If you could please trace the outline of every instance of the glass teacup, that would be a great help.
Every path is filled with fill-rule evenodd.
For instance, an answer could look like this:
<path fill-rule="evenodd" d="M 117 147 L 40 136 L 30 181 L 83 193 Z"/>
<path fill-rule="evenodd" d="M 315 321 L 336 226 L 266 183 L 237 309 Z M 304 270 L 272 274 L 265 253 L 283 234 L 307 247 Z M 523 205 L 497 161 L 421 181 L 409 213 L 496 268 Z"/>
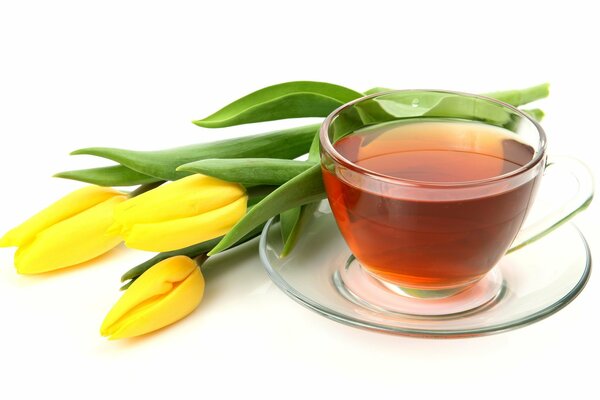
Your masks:
<path fill-rule="evenodd" d="M 544 235 L 590 203 L 593 193 L 591 174 L 583 165 L 572 159 L 548 159 L 546 152 L 546 137 L 542 128 L 531 116 L 505 103 L 483 96 L 444 91 L 407 90 L 388 92 L 367 96 L 340 107 L 324 120 L 320 133 L 322 169 L 328 199 L 338 226 L 348 246 L 364 270 L 383 284 L 402 294 L 425 298 L 450 296 L 473 286 L 489 273 L 505 254 Z M 565 169 L 576 176 L 579 186 L 571 199 L 545 217 L 522 228 L 543 175 L 552 169 Z"/>

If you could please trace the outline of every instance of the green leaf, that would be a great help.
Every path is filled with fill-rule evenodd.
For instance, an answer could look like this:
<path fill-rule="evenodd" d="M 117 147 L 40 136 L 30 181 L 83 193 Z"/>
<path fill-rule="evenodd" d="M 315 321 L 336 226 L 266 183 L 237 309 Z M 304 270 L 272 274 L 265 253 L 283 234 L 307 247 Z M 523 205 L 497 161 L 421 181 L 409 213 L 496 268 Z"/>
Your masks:
<path fill-rule="evenodd" d="M 545 83 L 522 89 L 492 92 L 484 94 L 485 95 L 515 106 L 520 106 L 534 101 L 539 99 L 546 98 L 549 94 L 549 83 Z M 363 92 L 367 95 L 384 92 L 392 91 L 393 89 L 382 87 L 376 87 Z"/>
<path fill-rule="evenodd" d="M 381 108 L 382 110 L 396 119 L 403 118 L 428 117 L 460 117 L 475 118 L 495 124 L 501 125 L 510 120 L 510 115 L 503 110 L 485 100 L 473 97 L 464 97 L 450 93 L 436 92 L 423 92 L 418 95 L 418 103 L 415 103 L 415 95 L 408 92 L 399 92 L 368 100 L 366 105 L 370 105 L 371 101 Z M 356 106 L 361 111 L 368 111 L 361 115 L 364 121 L 366 114 L 371 118 L 380 116 L 380 109 L 368 110 L 364 107 Z"/>
<path fill-rule="evenodd" d="M 285 244 L 292 234 L 300 218 L 302 207 L 296 207 L 285 211 L 281 213 L 279 218 L 281 229 L 282 238 Z"/>
<path fill-rule="evenodd" d="M 475 97 L 466 97 L 450 92 L 421 91 L 418 95 L 413 91 L 397 91 L 363 101 L 350 108 L 343 110 L 333 122 L 330 128 L 335 141 L 348 134 L 359 130 L 368 129 L 375 125 L 393 121 L 415 118 L 464 118 L 478 120 L 485 123 L 512 129 L 514 124 L 512 113 L 485 100 Z M 488 96 L 492 96 L 506 102 L 517 105 L 533 101 L 548 95 L 548 85 L 544 84 L 524 89 L 490 93 Z"/>
<path fill-rule="evenodd" d="M 293 249 L 302 231 L 312 218 L 314 214 L 314 209 L 318 206 L 318 202 L 315 203 L 307 204 L 288 210 L 280 214 L 280 222 L 283 242 L 284 244 L 280 257 L 286 257 Z M 318 131 L 314 138 L 309 151 L 308 162 L 318 163 L 320 160 L 320 135 Z"/>
<path fill-rule="evenodd" d="M 284 245 L 280 255 L 280 257 L 285 257 L 293 250 L 302 232 L 310 222 L 314 216 L 314 213 L 320 203 L 318 201 L 312 203 L 303 205 L 299 208 L 289 210 L 281 214 L 280 219 L 281 226 L 284 237 Z M 284 234 L 283 232 L 284 226 L 284 217 L 287 213 L 295 210 L 299 210 L 299 212 L 295 212 L 287 223 L 290 227 L 286 228 L 288 231 Z"/>
<path fill-rule="evenodd" d="M 532 102 L 539 99 L 546 98 L 549 94 L 549 83 L 543 83 L 535 86 L 523 89 L 502 91 L 493 92 L 485 94 L 486 96 L 494 98 L 501 101 L 512 105 L 516 107 Z"/>
<path fill-rule="evenodd" d="M 216 128 L 251 123 L 291 118 L 312 117 L 324 117 L 340 106 L 354 99 L 359 98 L 362 94 L 344 87 L 324 82 L 296 81 L 270 86 L 256 91 L 233 102 L 211 115 L 203 119 L 192 121 L 197 125 L 209 128 Z"/>
<path fill-rule="evenodd" d="M 320 158 L 320 129 L 315 135 L 311 144 L 309 151 L 308 160 L 314 162 L 319 162 Z"/>
<path fill-rule="evenodd" d="M 77 150 L 70 154 L 76 155 L 83 154 L 103 157 L 119 163 L 139 173 L 165 180 L 175 180 L 191 174 L 191 172 L 183 171 L 177 171 L 177 167 L 195 161 L 211 158 L 237 158 L 260 157 L 270 158 L 293 159 L 308 152 L 312 139 L 319 126 L 315 124 L 257 135 L 192 145 L 164 150 L 152 151 L 140 151 L 97 147 Z"/>
<path fill-rule="evenodd" d="M 502 126 L 510 121 L 511 114 L 483 99 L 460 96 L 454 93 L 438 92 L 426 92 L 398 91 L 365 100 L 357 104 L 353 107 L 342 110 L 333 121 L 329 129 L 334 142 L 347 135 L 354 132 L 363 132 L 369 129 L 382 129 L 384 123 L 419 118 L 460 118 L 477 119 L 487 123 Z"/>
<path fill-rule="evenodd" d="M 545 115 L 545 113 L 540 109 L 524 109 L 520 111 L 522 111 L 526 113 L 539 122 L 542 120 Z"/>
<path fill-rule="evenodd" d="M 240 158 L 238 159 L 207 159 L 185 164 L 177 168 L 177 171 L 184 171 L 203 174 L 227 181 L 235 182 L 252 185 L 279 185 L 283 184 L 309 168 L 314 164 L 303 161 L 267 158 Z"/>
<path fill-rule="evenodd" d="M 248 206 L 247 212 L 252 207 L 257 204 L 280 186 L 278 185 L 260 185 L 252 186 L 246 185 L 246 192 L 248 197 L 247 208 Z"/>
<path fill-rule="evenodd" d="M 113 166 L 60 172 L 53 175 L 55 177 L 75 180 L 102 186 L 129 186 L 140 185 L 159 181 L 159 179 L 133 170 L 121 165 Z"/>
<path fill-rule="evenodd" d="M 393 91 L 394 89 L 387 88 L 383 87 L 374 87 L 364 92 L 365 95 L 369 95 L 379 93 Z"/>
<path fill-rule="evenodd" d="M 230 247 L 234 244 L 241 238 L 257 226 L 265 222 L 270 218 L 283 212 L 289 209 L 320 200 L 325 197 L 325 193 L 321 173 L 320 165 L 314 165 L 309 169 L 289 181 L 277 189 L 252 208 L 225 236 L 209 253 L 209 256 L 216 254 Z"/>

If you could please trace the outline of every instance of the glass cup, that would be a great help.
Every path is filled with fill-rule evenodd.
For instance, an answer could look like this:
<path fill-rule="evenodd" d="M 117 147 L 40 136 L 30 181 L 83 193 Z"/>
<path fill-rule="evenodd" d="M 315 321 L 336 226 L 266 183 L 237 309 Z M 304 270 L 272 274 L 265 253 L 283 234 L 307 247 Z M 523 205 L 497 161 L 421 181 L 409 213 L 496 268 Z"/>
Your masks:
<path fill-rule="evenodd" d="M 342 106 L 325 119 L 320 132 L 322 173 L 328 200 L 341 233 L 360 265 L 368 274 L 398 293 L 417 298 L 441 298 L 453 295 L 473 286 L 489 273 L 504 255 L 543 236 L 589 204 L 593 195 L 593 180 L 587 168 L 576 160 L 567 158 L 549 159 L 546 153 L 546 135 L 535 119 L 515 107 L 485 96 L 446 91 L 402 90 L 369 95 Z M 554 170 L 574 175 L 579 184 L 570 199 L 537 221 L 523 225 L 543 175 Z M 382 170 L 367 157 L 377 146 L 376 155 L 384 154 L 388 145 L 391 152 L 427 148 L 428 153 L 414 157 L 393 174 L 396 161 L 388 162 Z M 463 171 L 464 178 L 427 179 L 428 162 L 449 171 Z M 402 128 L 402 143 L 389 139 L 389 131 Z M 484 158 L 464 161 L 464 152 Z M 498 173 L 479 176 L 488 168 L 498 168 Z M 509 158 L 517 163 L 510 168 L 502 168 Z"/>

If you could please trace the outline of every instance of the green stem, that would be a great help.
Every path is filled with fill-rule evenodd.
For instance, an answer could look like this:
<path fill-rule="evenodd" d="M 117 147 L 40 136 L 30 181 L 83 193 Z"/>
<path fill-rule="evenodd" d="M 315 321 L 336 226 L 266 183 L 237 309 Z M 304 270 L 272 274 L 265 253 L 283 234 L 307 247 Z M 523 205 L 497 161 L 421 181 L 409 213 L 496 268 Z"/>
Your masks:
<path fill-rule="evenodd" d="M 140 275 L 159 262 L 172 257 L 182 255 L 195 259 L 199 257 L 208 257 L 207 253 L 224 237 L 222 236 L 194 245 L 184 248 L 167 252 L 163 252 L 156 255 L 150 259 L 140 264 L 126 272 L 121 278 L 121 282 L 129 281 L 120 289 L 123 290 L 127 289 Z M 261 224 L 235 243 L 231 248 L 236 247 L 251 240 L 259 235 L 262 231 L 264 224 Z"/>
<path fill-rule="evenodd" d="M 199 268 L 208 260 L 209 256 L 205 253 L 202 253 L 200 254 L 194 258 L 194 261 Z"/>
<path fill-rule="evenodd" d="M 141 185 L 133 191 L 129 193 L 129 197 L 132 198 L 138 196 L 155 188 L 161 185 L 166 182 L 161 180 L 162 181 L 153 182 Z"/>

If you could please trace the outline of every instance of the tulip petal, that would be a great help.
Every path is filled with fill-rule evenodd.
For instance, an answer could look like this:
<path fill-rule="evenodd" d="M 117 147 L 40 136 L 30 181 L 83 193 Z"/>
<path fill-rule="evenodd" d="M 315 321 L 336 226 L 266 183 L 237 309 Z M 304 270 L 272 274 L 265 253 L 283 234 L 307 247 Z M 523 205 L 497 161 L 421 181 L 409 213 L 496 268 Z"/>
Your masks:
<path fill-rule="evenodd" d="M 106 316 L 101 328 L 101 334 L 112 339 L 117 339 L 141 335 L 156 330 L 173 323 L 191 313 L 198 305 L 203 297 L 204 289 L 204 279 L 198 267 L 190 258 L 183 256 L 177 256 L 162 261 L 151 268 L 138 278 L 124 294 Z"/>
<path fill-rule="evenodd" d="M 195 263 L 189 258 L 184 256 L 175 256 L 162 261 L 156 264 L 141 275 L 128 289 L 113 307 L 105 319 L 102 327 L 107 327 L 114 324 L 117 320 L 121 318 L 130 310 L 138 306 L 142 303 L 154 297 L 166 294 L 172 287 L 174 283 L 180 282 L 190 275 L 193 270 L 197 268 Z"/>
<path fill-rule="evenodd" d="M 196 269 L 191 275 L 171 292 L 165 296 L 152 302 L 152 304 L 136 312 L 134 317 L 128 318 L 110 337 L 111 340 L 137 336 L 157 330 L 178 321 L 188 315 L 197 308 L 201 301 L 204 289 L 204 280 L 199 269 Z"/>
<path fill-rule="evenodd" d="M 225 206 L 196 216 L 155 223 L 133 225 L 129 231 L 124 233 L 126 247 L 149 251 L 158 252 L 175 250 L 208 240 L 225 234 L 244 216 L 247 206 L 247 195 Z"/>
<path fill-rule="evenodd" d="M 113 189 L 97 186 L 86 186 L 67 195 L 33 216 L 23 223 L 10 231 L 0 239 L 0 247 L 16 246 L 20 246 L 29 242 L 39 233 L 45 229 L 59 222 L 67 219 L 113 197 L 122 194 Z"/>
<path fill-rule="evenodd" d="M 126 196 L 114 196 L 90 208 L 71 217 L 58 222 L 37 234 L 31 241 L 19 247 L 15 255 L 15 267 L 20 274 L 36 274 L 75 265 L 92 259 L 108 251 L 120 243 L 122 239 L 118 236 L 105 234 L 112 221 L 114 206 L 126 200 Z"/>
<path fill-rule="evenodd" d="M 126 231 L 132 224 L 141 223 L 153 223 L 194 216 L 226 205 L 240 198 L 246 194 L 244 189 L 240 184 L 224 181 L 204 175 L 196 174 L 161 186 L 128 200 L 116 208 L 115 213 L 116 224 Z"/>

